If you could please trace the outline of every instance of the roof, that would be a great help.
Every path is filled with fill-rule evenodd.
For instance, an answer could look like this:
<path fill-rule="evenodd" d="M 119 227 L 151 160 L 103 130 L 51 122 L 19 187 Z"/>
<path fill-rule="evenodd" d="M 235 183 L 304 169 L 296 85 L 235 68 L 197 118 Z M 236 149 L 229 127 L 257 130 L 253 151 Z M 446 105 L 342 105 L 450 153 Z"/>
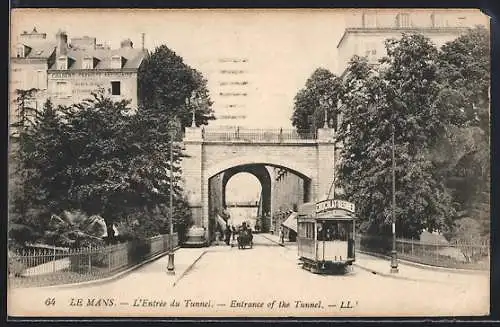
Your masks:
<path fill-rule="evenodd" d="M 410 27 L 406 28 L 386 27 L 354 27 L 352 28 L 345 28 L 344 32 L 337 45 L 337 48 L 339 48 L 346 38 L 348 34 L 361 33 L 388 33 L 386 32 L 395 33 L 423 33 L 421 34 L 434 33 L 438 34 L 441 33 L 453 33 L 453 34 L 462 32 L 467 30 L 470 27 Z"/>
<path fill-rule="evenodd" d="M 127 48 L 120 48 L 118 49 L 102 49 L 80 50 L 68 49 L 67 55 L 70 59 L 68 70 L 81 70 L 83 59 L 87 57 L 91 57 L 97 59 L 97 63 L 94 69 L 99 70 L 111 69 L 111 58 L 114 56 L 120 56 L 124 58 L 125 62 L 121 69 L 138 69 L 147 52 L 141 49 Z M 48 69 L 56 69 L 56 63 L 55 63 Z"/>
<path fill-rule="evenodd" d="M 47 59 L 54 53 L 56 46 L 56 44 L 52 42 L 38 42 L 34 43 L 22 42 L 18 42 L 18 44 L 22 44 L 31 49 L 26 55 L 24 58 L 29 59 Z"/>
<path fill-rule="evenodd" d="M 298 214 L 301 216 L 308 216 L 314 214 L 315 214 L 316 204 L 315 202 L 307 202 L 309 203 L 305 203 L 299 206 L 298 210 Z"/>

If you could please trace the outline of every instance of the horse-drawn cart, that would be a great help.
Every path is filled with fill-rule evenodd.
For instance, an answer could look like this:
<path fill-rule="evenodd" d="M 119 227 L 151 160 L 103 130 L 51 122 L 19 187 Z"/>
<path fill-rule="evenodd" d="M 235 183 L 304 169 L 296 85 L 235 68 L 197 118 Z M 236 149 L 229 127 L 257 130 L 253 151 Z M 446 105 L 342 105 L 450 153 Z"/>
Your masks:
<path fill-rule="evenodd" d="M 250 229 L 241 229 L 237 237 L 238 248 L 241 249 L 243 249 L 248 246 L 251 248 L 252 248 L 253 244 L 253 237 L 252 233 Z"/>

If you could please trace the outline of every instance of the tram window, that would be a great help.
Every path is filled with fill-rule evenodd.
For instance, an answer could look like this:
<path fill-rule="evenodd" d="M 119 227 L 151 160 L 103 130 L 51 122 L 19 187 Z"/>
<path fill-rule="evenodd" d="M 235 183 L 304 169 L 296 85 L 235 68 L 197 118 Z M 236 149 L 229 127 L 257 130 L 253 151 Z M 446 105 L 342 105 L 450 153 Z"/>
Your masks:
<path fill-rule="evenodd" d="M 307 223 L 306 228 L 306 237 L 309 238 L 313 238 L 314 236 L 314 224 L 312 223 Z"/>
<path fill-rule="evenodd" d="M 318 225 L 318 232 L 317 237 L 318 241 L 332 241 L 336 240 L 347 241 L 350 231 L 349 227 L 350 225 L 352 230 L 352 225 L 350 222 L 340 221 L 325 221 Z"/>

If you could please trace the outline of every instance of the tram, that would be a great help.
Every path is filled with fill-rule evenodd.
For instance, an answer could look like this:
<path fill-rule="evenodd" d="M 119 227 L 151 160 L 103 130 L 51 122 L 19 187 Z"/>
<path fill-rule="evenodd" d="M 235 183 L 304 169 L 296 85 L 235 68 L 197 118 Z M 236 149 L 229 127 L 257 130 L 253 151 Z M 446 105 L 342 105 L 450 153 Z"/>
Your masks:
<path fill-rule="evenodd" d="M 308 270 L 314 273 L 324 273 L 335 270 L 344 269 L 352 264 L 355 260 L 355 208 L 354 204 L 349 202 L 340 200 L 330 199 L 314 203 L 306 203 L 299 207 L 297 220 L 298 236 L 297 234 L 298 255 L 304 269 Z"/>

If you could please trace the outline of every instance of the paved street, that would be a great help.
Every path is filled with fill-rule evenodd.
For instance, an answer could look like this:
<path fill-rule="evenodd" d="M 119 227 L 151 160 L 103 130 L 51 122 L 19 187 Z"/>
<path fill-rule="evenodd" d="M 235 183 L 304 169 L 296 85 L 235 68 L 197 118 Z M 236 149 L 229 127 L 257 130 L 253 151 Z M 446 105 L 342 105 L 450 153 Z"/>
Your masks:
<path fill-rule="evenodd" d="M 255 235 L 254 249 L 240 250 L 236 247 L 220 246 L 203 249 L 180 249 L 176 255 L 177 276 L 169 276 L 165 273 L 167 256 L 138 269 L 117 280 L 101 285 L 82 286 L 77 288 L 15 289 L 9 293 L 9 303 L 17 302 L 16 309 L 29 310 L 30 314 L 46 314 L 108 316 L 128 315 L 133 316 L 335 316 L 456 315 L 487 314 L 489 303 L 489 280 L 487 275 L 473 274 L 455 274 L 412 267 L 409 273 L 406 266 L 401 266 L 401 278 L 388 277 L 357 267 L 345 275 L 316 275 L 304 270 L 298 265 L 295 248 L 280 246 L 264 235 Z M 361 266 L 380 266 L 383 260 L 359 254 L 356 262 Z M 88 306 L 88 298 L 100 298 L 113 299 L 111 306 Z M 57 302 L 55 306 L 45 306 L 44 299 L 55 296 Z M 83 306 L 70 306 L 71 298 L 82 298 Z"/>

